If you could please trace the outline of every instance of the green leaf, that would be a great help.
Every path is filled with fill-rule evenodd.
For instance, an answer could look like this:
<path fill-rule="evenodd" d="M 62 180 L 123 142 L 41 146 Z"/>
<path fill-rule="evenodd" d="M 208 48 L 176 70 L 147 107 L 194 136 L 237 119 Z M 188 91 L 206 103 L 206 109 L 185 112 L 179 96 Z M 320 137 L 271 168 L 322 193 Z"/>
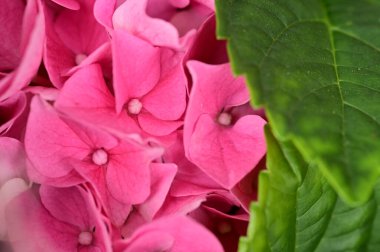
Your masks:
<path fill-rule="evenodd" d="M 217 0 L 218 33 L 220 37 L 228 39 L 228 48 L 233 68 L 237 74 L 245 74 L 250 85 L 253 104 L 257 106 L 264 106 L 275 135 L 279 139 L 292 141 L 307 161 L 314 160 L 328 180 L 345 201 L 358 204 L 366 201 L 370 196 L 380 173 L 380 14 L 380 0 Z"/>
<path fill-rule="evenodd" d="M 292 143 L 288 142 L 279 143 L 273 136 L 268 127 L 266 133 L 268 148 L 267 160 L 268 170 L 264 174 L 260 174 L 259 185 L 259 201 L 252 204 L 252 215 L 247 237 L 241 238 L 239 252 L 258 251 L 273 251 L 286 252 L 295 251 L 299 252 L 303 251 L 307 252 L 318 251 L 322 252 L 337 251 L 356 251 L 360 252 L 373 251 L 380 251 L 380 184 L 376 186 L 375 192 L 368 201 L 357 207 L 350 207 L 342 201 L 313 164 L 308 164 L 300 158 L 300 155 Z"/>

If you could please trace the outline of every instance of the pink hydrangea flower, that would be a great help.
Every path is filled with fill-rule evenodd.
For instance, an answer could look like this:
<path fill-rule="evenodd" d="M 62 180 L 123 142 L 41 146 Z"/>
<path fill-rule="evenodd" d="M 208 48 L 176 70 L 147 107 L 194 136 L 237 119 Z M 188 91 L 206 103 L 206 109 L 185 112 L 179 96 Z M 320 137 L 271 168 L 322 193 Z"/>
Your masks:
<path fill-rule="evenodd" d="M 117 29 L 113 34 L 112 51 L 113 49 L 113 84 L 116 102 L 116 109 L 118 113 L 126 113 L 129 117 L 134 119 L 143 130 L 149 134 L 157 136 L 164 136 L 169 134 L 182 125 L 184 123 L 180 119 L 186 107 L 186 92 L 187 80 L 183 69 L 180 63 L 182 58 L 183 54 L 168 49 L 155 47 L 148 43 L 126 32 Z"/>
<path fill-rule="evenodd" d="M 46 28 L 46 38 L 44 56 L 44 62 L 51 81 L 56 87 L 61 88 L 66 80 L 78 67 L 101 61 L 107 61 L 110 51 L 108 35 L 103 26 L 98 23 L 94 17 L 93 12 L 94 0 L 81 0 L 79 1 L 71 1 L 67 2 L 61 1 L 59 2 L 65 6 L 69 5 L 75 10 L 62 7 L 52 6 L 45 4 Z M 80 8 L 77 10 L 78 4 Z"/>
<path fill-rule="evenodd" d="M 37 97 L 33 99 L 25 139 L 26 151 L 29 159 L 37 171 L 44 176 L 50 178 L 61 178 L 75 171 L 83 177 L 83 181 L 89 181 L 95 188 L 110 214 L 113 221 L 120 224 L 129 212 L 126 206 L 123 213 L 116 211 L 120 204 L 124 205 L 141 203 L 150 195 L 150 162 L 161 155 L 161 149 L 145 147 L 129 139 L 119 139 L 88 125 L 80 125 L 68 119 L 62 118 L 46 103 Z M 113 203 L 120 203 L 113 208 Z M 46 136 L 42 138 L 38 136 Z"/>
<path fill-rule="evenodd" d="M 88 252 L 112 251 L 109 236 L 103 218 L 96 207 L 91 195 L 80 187 L 60 188 L 45 186 L 41 186 L 39 190 L 40 200 L 34 195 L 32 191 L 25 192 L 12 201 L 8 206 L 7 213 L 9 228 L 9 238 L 15 252 L 21 252 L 52 251 L 63 252 L 90 251 Z"/>
<path fill-rule="evenodd" d="M 194 61 L 190 61 L 188 65 L 193 80 L 193 84 L 192 88 L 184 125 L 184 144 L 187 157 L 202 170 L 212 178 L 226 188 L 230 189 L 240 180 L 254 168 L 264 155 L 266 151 L 264 132 L 263 128 L 266 122 L 260 116 L 245 114 L 241 115 L 239 107 L 249 102 L 249 94 L 242 77 L 235 79 L 232 75 L 229 64 L 215 65 L 210 65 Z"/>

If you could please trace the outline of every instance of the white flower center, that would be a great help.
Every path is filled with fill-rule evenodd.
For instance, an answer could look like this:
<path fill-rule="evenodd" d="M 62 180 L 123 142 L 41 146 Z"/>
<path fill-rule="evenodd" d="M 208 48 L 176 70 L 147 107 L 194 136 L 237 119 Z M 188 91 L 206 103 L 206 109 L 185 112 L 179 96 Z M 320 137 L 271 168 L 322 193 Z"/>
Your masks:
<path fill-rule="evenodd" d="M 79 244 L 86 246 L 91 244 L 93 239 L 93 235 L 92 233 L 87 231 L 84 231 L 79 234 L 78 239 Z"/>
<path fill-rule="evenodd" d="M 142 108 L 142 104 L 138 99 L 134 98 L 129 101 L 127 105 L 127 109 L 130 114 L 136 115 L 140 113 Z"/>
<path fill-rule="evenodd" d="M 108 161 L 108 153 L 103 149 L 99 149 L 94 152 L 93 151 L 92 157 L 92 161 L 97 165 L 103 165 L 107 163 Z"/>
<path fill-rule="evenodd" d="M 176 8 L 183 9 L 181 8 L 185 8 L 190 4 L 190 0 L 169 0 L 171 5 Z"/>
<path fill-rule="evenodd" d="M 87 57 L 87 55 L 85 54 L 77 54 L 75 58 L 75 61 L 77 65 L 80 65 L 84 59 L 85 60 Z"/>
<path fill-rule="evenodd" d="M 227 126 L 231 125 L 232 119 L 232 117 L 230 113 L 229 113 L 224 112 L 220 113 L 217 119 L 218 123 L 222 125 Z"/>

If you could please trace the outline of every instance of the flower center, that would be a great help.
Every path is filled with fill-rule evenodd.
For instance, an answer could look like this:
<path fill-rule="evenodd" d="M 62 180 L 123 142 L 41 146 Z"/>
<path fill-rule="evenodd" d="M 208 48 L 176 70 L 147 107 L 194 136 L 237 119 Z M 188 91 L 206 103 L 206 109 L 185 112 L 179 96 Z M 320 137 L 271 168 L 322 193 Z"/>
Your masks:
<path fill-rule="evenodd" d="M 93 235 L 92 233 L 87 231 L 84 231 L 79 234 L 78 239 L 79 244 L 86 246 L 91 244 L 93 239 Z"/>
<path fill-rule="evenodd" d="M 227 222 L 220 222 L 218 225 L 217 229 L 220 234 L 225 234 L 231 232 L 232 230 L 231 224 Z"/>
<path fill-rule="evenodd" d="M 232 117 L 230 113 L 229 113 L 224 112 L 220 113 L 217 119 L 218 123 L 222 125 L 227 126 L 231 125 L 232 119 Z"/>
<path fill-rule="evenodd" d="M 127 109 L 130 114 L 136 115 L 140 113 L 142 108 L 142 104 L 138 99 L 134 98 L 129 101 L 127 105 Z"/>
<path fill-rule="evenodd" d="M 87 55 L 85 54 L 77 54 L 75 58 L 75 61 L 77 65 L 80 65 L 84 59 L 85 60 L 87 57 Z"/>
<path fill-rule="evenodd" d="M 103 149 L 97 149 L 92 155 L 92 161 L 97 165 L 103 165 L 107 163 L 108 161 L 108 153 Z"/>
<path fill-rule="evenodd" d="M 170 4 L 174 7 L 180 9 L 186 8 L 190 3 L 190 0 L 169 0 Z"/>

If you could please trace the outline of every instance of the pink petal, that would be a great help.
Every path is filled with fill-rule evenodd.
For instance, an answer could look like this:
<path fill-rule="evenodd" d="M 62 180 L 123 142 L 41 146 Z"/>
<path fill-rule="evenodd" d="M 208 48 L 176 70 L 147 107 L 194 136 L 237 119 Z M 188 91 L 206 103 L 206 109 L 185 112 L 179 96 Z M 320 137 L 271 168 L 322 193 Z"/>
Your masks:
<path fill-rule="evenodd" d="M 100 25 L 95 19 L 93 15 L 93 1 L 83 1 L 80 10 L 74 11 L 67 9 L 61 10 L 54 22 L 54 27 L 55 31 L 65 46 L 75 53 L 88 55 L 94 51 L 103 44 L 108 41 L 108 36 L 103 26 Z"/>
<path fill-rule="evenodd" d="M 158 157 L 162 154 L 160 149 L 148 149 L 132 142 L 133 141 L 124 141 L 110 152 L 111 156 L 107 168 L 106 179 L 107 187 L 111 195 L 116 199 L 124 203 L 137 204 L 141 203 L 146 200 L 150 193 L 150 185 L 151 181 L 149 164 L 150 165 L 151 161 Z"/>
<path fill-rule="evenodd" d="M 6 99 L 29 84 L 33 77 L 37 72 L 42 58 L 43 42 L 45 35 L 45 25 L 43 13 L 38 12 L 41 7 L 37 1 L 28 1 L 23 19 L 23 23 L 21 47 L 21 53 L 22 57 L 20 62 L 18 63 L 18 67 L 9 75 L 9 78 L 4 78 L 0 80 L 0 100 Z"/>
<path fill-rule="evenodd" d="M 121 112 L 126 102 L 131 98 L 139 98 L 147 93 L 155 86 L 159 79 L 160 75 L 160 50 L 152 46 L 148 43 L 121 30 L 116 30 L 113 34 L 113 42 L 112 46 L 113 54 L 113 62 L 114 86 L 117 112 Z M 129 3 L 130 1 L 125 2 Z"/>
<path fill-rule="evenodd" d="M 7 181 L 13 178 L 17 177 L 24 178 L 25 176 L 26 163 L 25 162 L 25 153 L 24 148 L 22 143 L 15 139 L 6 137 L 0 137 L 0 158 L 1 156 L 0 163 L 0 188 Z"/>
<path fill-rule="evenodd" d="M 167 22 L 161 19 L 149 17 L 146 13 L 146 9 L 148 0 L 128 0 L 116 9 L 113 18 L 113 24 L 115 28 L 120 28 L 125 30 L 149 42 L 154 45 L 175 48 L 180 48 L 179 39 L 179 35 L 177 30 L 174 26 Z"/>
<path fill-rule="evenodd" d="M 0 63 L 0 70 L 3 71 L 12 70 L 17 67 L 21 57 L 20 52 L 21 36 L 22 24 L 22 20 L 25 8 L 25 3 L 20 0 L 9 1 L 5 0 L 1 0 L 0 3 L 1 7 L 0 12 L 0 56 L 1 54 Z"/>
<path fill-rule="evenodd" d="M 139 124 L 144 131 L 152 135 L 157 136 L 164 136 L 168 135 L 174 131 L 178 128 L 183 125 L 183 121 L 166 121 L 155 118 L 154 116 L 148 113 L 142 113 L 138 115 L 138 120 Z"/>
<path fill-rule="evenodd" d="M 88 145 L 80 139 L 76 134 L 67 124 L 62 121 L 52 107 L 38 97 L 35 97 L 31 103 L 31 110 L 25 136 L 25 146 L 28 157 L 39 173 L 49 177 L 61 177 L 70 173 L 70 171 L 74 168 L 71 162 L 74 160 L 82 160 L 88 155 L 90 150 Z"/>
<path fill-rule="evenodd" d="M 62 188 L 58 188 L 46 186 L 42 185 L 39 191 L 42 203 L 52 216 L 61 221 L 72 225 L 77 226 L 82 229 L 91 227 L 92 223 L 90 214 L 93 210 L 86 200 L 85 193 L 80 189 L 76 187 Z"/>
<path fill-rule="evenodd" d="M 114 198 L 110 193 L 107 187 L 106 176 L 106 171 L 103 169 L 98 169 L 82 174 L 91 184 L 95 192 L 93 193 L 99 200 L 102 206 L 108 217 L 114 226 L 118 227 L 123 225 L 129 214 L 132 206 L 128 204 L 123 203 Z"/>
<path fill-rule="evenodd" d="M 40 173 L 31 163 L 27 161 L 27 171 L 28 177 L 30 181 L 35 183 L 53 186 L 58 187 L 68 187 L 72 186 L 77 185 L 84 182 L 83 178 L 77 171 L 73 170 L 71 171 L 67 174 L 61 177 L 48 177 Z"/>
<path fill-rule="evenodd" d="M 180 132 L 178 135 L 177 141 L 172 145 L 167 148 L 163 158 L 165 162 L 170 163 L 175 163 L 178 167 L 178 171 L 174 180 L 172 184 L 170 194 L 177 197 L 193 195 L 205 195 L 211 192 L 223 189 L 214 181 L 207 175 L 196 166 L 188 160 L 185 156 L 183 144 L 183 134 Z"/>
<path fill-rule="evenodd" d="M 232 188 L 233 186 L 253 169 L 265 154 L 266 148 L 263 128 L 266 122 L 260 116 L 249 115 L 242 118 L 231 128 L 226 128 L 217 124 L 209 115 L 204 115 L 199 118 L 190 141 L 189 152 L 189 157 L 191 161 L 200 167 L 204 172 L 217 181 L 223 186 L 228 189 Z"/>
<path fill-rule="evenodd" d="M 103 77 L 102 71 L 99 65 L 88 65 L 90 66 L 85 66 L 76 72 L 65 84 L 60 93 L 55 105 L 57 109 L 67 114 L 73 118 L 84 123 L 90 123 L 109 130 L 110 129 L 121 131 L 125 133 L 138 133 L 139 129 L 134 120 L 124 114 L 117 115 L 114 108 L 115 104 L 114 99 L 107 87 Z"/>
<path fill-rule="evenodd" d="M 187 79 L 183 69 L 179 61 L 171 57 L 165 61 L 162 65 L 168 64 L 168 60 L 172 60 L 177 63 L 174 67 L 169 69 L 165 72 L 161 70 L 161 77 L 159 81 L 152 91 L 147 94 L 142 100 L 144 108 L 154 115 L 157 118 L 164 120 L 176 120 L 180 118 L 184 111 L 186 106 L 186 95 Z"/>
<path fill-rule="evenodd" d="M 125 251 L 147 251 L 147 249 L 154 250 L 166 248 L 166 250 L 175 251 L 188 251 L 189 247 L 193 251 L 223 251 L 223 248 L 215 236 L 209 231 L 199 224 L 184 216 L 172 216 L 170 217 L 162 218 L 145 225 L 138 229 L 128 241 Z M 162 236 L 166 239 L 161 240 Z"/>
<path fill-rule="evenodd" d="M 141 215 L 147 220 L 152 220 L 154 216 L 160 208 L 164 202 L 172 182 L 177 171 L 177 166 L 174 164 L 166 164 L 152 163 L 151 166 L 152 171 L 151 188 L 151 193 L 144 203 L 136 207 Z"/>
<path fill-rule="evenodd" d="M 78 228 L 68 224 L 58 221 L 48 213 L 32 193 L 28 191 L 22 194 L 15 199 L 8 205 L 7 214 L 9 233 L 9 239 L 15 251 L 31 252 L 40 251 L 55 251 L 59 252 L 76 251 L 77 243 L 77 236 L 79 232 Z"/>
<path fill-rule="evenodd" d="M 208 114 L 215 117 L 225 108 L 241 105 L 249 101 L 249 94 L 243 78 L 242 77 L 234 78 L 231 71 L 229 64 L 217 65 L 210 65 L 195 61 L 189 61 L 187 65 L 192 76 L 193 82 L 193 86 L 190 95 L 184 126 L 184 144 L 186 153 L 188 154 L 188 148 L 191 135 L 194 129 L 195 124 L 201 114 Z"/>
<path fill-rule="evenodd" d="M 110 251 L 111 244 L 104 222 L 102 221 L 102 217 L 97 208 L 91 194 L 79 187 L 61 188 L 57 188 L 46 186 L 41 186 L 40 191 L 41 199 L 42 203 L 52 216 L 61 221 L 78 227 L 80 231 L 93 232 L 93 240 L 91 246 L 88 246 L 91 251 L 97 250 L 96 247 L 101 247 L 100 251 Z"/>
<path fill-rule="evenodd" d="M 109 29 L 112 29 L 113 25 L 112 24 L 112 17 L 116 7 L 116 0 L 96 0 L 94 6 L 94 15 L 97 21 L 104 26 Z"/>
<path fill-rule="evenodd" d="M 62 6 L 69 9 L 74 10 L 78 10 L 80 9 L 80 5 L 78 1 L 74 0 L 51 0 Z"/>

